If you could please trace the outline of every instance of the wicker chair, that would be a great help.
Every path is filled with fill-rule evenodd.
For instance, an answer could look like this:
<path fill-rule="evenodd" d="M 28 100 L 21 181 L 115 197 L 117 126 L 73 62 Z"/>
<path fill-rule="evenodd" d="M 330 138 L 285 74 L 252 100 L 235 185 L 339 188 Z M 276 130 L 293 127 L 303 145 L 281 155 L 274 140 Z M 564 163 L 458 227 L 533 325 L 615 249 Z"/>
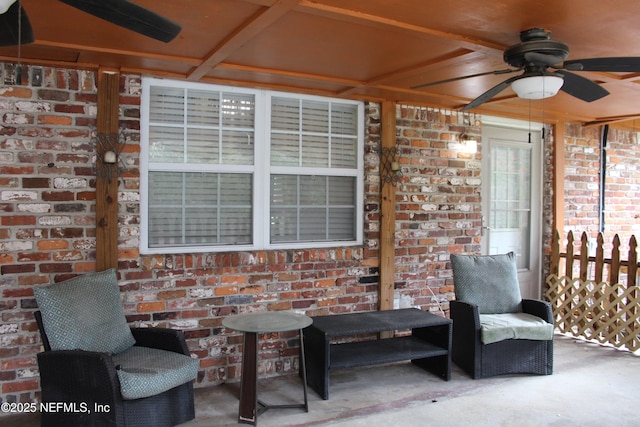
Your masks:
<path fill-rule="evenodd" d="M 545 301 L 520 298 L 515 259 L 513 253 L 503 255 L 477 256 L 451 255 L 456 300 L 450 302 L 450 314 L 453 324 L 452 361 L 475 379 L 506 374 L 524 373 L 550 375 L 553 370 L 553 319 L 550 304 Z M 508 324 L 515 318 L 516 323 L 523 319 L 527 324 Z"/>
<path fill-rule="evenodd" d="M 60 403 L 66 406 L 41 414 L 41 426 L 173 426 L 195 418 L 193 387 L 193 380 L 197 374 L 197 360 L 190 358 L 183 331 L 161 328 L 128 328 L 117 292 L 117 283 L 114 269 L 103 272 L 85 275 L 46 288 L 69 289 L 76 285 L 97 290 L 91 294 L 98 307 L 84 308 L 78 305 L 78 292 L 60 292 L 52 298 L 48 289 L 38 288 L 34 291 L 40 309 L 35 314 L 45 352 L 37 354 L 43 403 Z M 112 342 L 114 329 L 120 329 L 123 324 L 132 337 L 125 336 L 125 341 L 133 345 L 118 353 L 102 349 L 99 343 L 84 344 L 79 337 L 91 330 Z M 52 325 L 60 314 L 66 318 L 79 314 L 85 317 L 84 323 L 68 333 L 76 341 L 67 345 L 56 328 L 61 326 L 69 330 L 69 318 L 60 325 Z M 108 299 L 116 298 L 119 309 L 112 315 L 117 325 L 94 322 L 101 316 L 100 310 L 110 305 L 101 296 L 110 287 Z M 70 296 L 75 300 L 69 306 L 74 313 L 59 313 L 62 301 Z M 161 383 L 170 377 L 169 383 L 158 384 L 157 377 Z M 78 349 L 89 346 L 94 348 L 86 350 Z M 58 298 L 52 306 L 51 300 Z M 76 317 L 75 323 L 83 319 Z M 115 294 L 112 286 L 115 281 Z"/>

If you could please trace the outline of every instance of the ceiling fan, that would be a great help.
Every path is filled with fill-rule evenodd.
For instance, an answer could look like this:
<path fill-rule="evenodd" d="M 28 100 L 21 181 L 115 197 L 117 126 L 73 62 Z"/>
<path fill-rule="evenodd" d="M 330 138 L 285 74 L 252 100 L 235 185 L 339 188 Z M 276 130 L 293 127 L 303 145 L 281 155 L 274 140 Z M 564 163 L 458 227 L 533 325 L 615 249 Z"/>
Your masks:
<path fill-rule="evenodd" d="M 181 26 L 145 8 L 125 0 L 59 0 L 66 4 L 102 19 L 160 41 L 167 43 L 174 39 L 181 30 Z M 0 46 L 7 46 L 30 43 L 34 41 L 34 36 L 32 28 L 26 13 L 19 0 L 0 0 Z"/>
<path fill-rule="evenodd" d="M 565 61 L 569 53 L 568 45 L 559 41 L 552 40 L 550 31 L 540 28 L 533 28 L 520 32 L 520 42 L 506 49 L 503 55 L 504 61 L 513 68 L 480 73 L 452 78 L 411 87 L 414 89 L 486 75 L 499 75 L 522 71 L 524 73 L 507 79 L 483 93 L 463 108 L 463 112 L 479 106 L 510 86 L 521 99 L 540 99 L 553 96 L 560 90 L 583 101 L 591 102 L 606 96 L 609 92 L 596 83 L 571 71 L 635 72 L 640 72 L 640 57 L 614 57 L 581 59 Z"/>

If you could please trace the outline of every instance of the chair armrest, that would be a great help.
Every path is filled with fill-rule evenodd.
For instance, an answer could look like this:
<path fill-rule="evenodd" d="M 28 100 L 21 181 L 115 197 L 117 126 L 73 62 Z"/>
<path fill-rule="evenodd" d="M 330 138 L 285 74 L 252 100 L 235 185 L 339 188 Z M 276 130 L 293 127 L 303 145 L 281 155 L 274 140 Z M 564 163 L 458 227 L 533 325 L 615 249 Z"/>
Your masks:
<path fill-rule="evenodd" d="M 540 317 L 548 323 L 552 324 L 554 323 L 551 305 L 549 302 L 540 300 L 530 299 L 523 299 L 522 304 L 523 312 Z"/>
<path fill-rule="evenodd" d="M 474 331 L 480 330 L 481 326 L 479 316 L 478 305 L 455 300 L 451 300 L 450 303 L 450 316 L 454 321 L 454 330 L 456 325 L 460 325 L 462 328 Z"/>
<path fill-rule="evenodd" d="M 479 372 L 482 350 L 482 345 L 480 339 L 480 331 L 481 327 L 478 306 L 474 304 L 454 300 L 450 302 L 450 317 L 453 321 L 452 361 L 475 378 L 476 372 Z"/>
<path fill-rule="evenodd" d="M 124 404 L 122 400 L 119 380 L 110 353 L 84 351 L 80 350 L 56 350 L 38 353 L 37 358 L 39 370 L 42 402 L 61 402 L 68 405 L 75 404 L 78 411 L 45 412 L 41 414 L 41 422 L 42 426 L 63 425 L 80 425 L 89 422 L 93 425 L 117 425 L 119 420 L 123 419 Z M 109 411 L 99 412 L 93 412 L 96 404 L 108 407 Z"/>
<path fill-rule="evenodd" d="M 120 388 L 115 367 L 110 354 L 101 352 L 94 352 L 79 350 L 56 350 L 38 353 L 37 357 L 43 397 L 49 401 L 72 402 L 86 402 L 90 399 L 95 402 L 109 404 L 113 404 L 120 399 Z"/>
<path fill-rule="evenodd" d="M 190 353 L 185 340 L 183 331 L 174 329 L 164 328 L 131 328 L 132 333 L 136 341 L 136 345 L 146 347 L 170 351 L 190 356 Z"/>

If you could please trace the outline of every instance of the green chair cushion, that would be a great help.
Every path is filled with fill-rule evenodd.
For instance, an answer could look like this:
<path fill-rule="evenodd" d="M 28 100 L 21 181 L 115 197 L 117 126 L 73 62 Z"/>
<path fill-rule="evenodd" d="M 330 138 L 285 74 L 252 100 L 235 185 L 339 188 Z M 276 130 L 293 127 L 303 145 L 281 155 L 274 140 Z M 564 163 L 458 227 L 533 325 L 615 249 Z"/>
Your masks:
<path fill-rule="evenodd" d="M 480 314 L 481 331 L 480 336 L 483 343 L 488 344 L 508 339 L 553 340 L 554 326 L 541 318 L 527 313 L 505 313 L 503 314 Z"/>
<path fill-rule="evenodd" d="M 132 400 L 156 395 L 195 379 L 197 375 L 199 365 L 199 361 L 183 354 L 157 349 L 138 346 L 134 346 L 123 352 L 113 356 L 113 361 L 116 367 L 120 383 L 121 394 L 125 400 Z"/>
<path fill-rule="evenodd" d="M 135 340 L 127 323 L 120 298 L 120 294 L 115 269 L 110 269 L 101 272 L 85 274 L 66 281 L 34 288 L 35 299 L 41 312 L 45 331 L 52 350 L 80 350 L 114 353 L 119 353 L 135 345 Z"/>
<path fill-rule="evenodd" d="M 452 265 L 456 300 L 469 303 L 476 304 L 480 314 L 511 313 L 522 311 L 521 296 L 517 276 L 517 271 L 515 255 L 512 251 L 506 254 L 480 256 L 472 255 L 461 255 L 451 254 L 450 258 Z"/>

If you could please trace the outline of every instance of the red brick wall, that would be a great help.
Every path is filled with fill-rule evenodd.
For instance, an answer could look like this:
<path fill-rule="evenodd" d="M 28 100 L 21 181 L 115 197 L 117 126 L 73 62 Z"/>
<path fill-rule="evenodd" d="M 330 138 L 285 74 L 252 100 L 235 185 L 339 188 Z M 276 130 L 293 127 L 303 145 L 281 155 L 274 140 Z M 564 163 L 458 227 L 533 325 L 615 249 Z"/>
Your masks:
<path fill-rule="evenodd" d="M 401 305 L 418 305 L 433 311 L 448 310 L 448 300 L 452 296 L 451 270 L 447 267 L 450 253 L 476 252 L 480 250 L 481 205 L 480 153 L 470 154 L 459 150 L 458 135 L 465 132 L 476 135 L 480 138 L 480 119 L 473 114 L 464 114 L 428 108 L 400 106 L 397 116 L 397 132 L 403 176 L 400 180 L 396 195 L 396 288 L 402 296 Z"/>
<path fill-rule="evenodd" d="M 600 222 L 598 205 L 601 195 L 600 170 L 602 127 L 585 128 L 574 124 L 566 124 L 565 129 L 565 237 L 569 230 L 573 231 L 576 239 L 580 239 L 581 233 L 586 232 L 590 238 L 595 238 L 600 230 Z M 610 128 L 607 139 L 604 197 L 604 237 L 607 246 L 618 233 L 625 251 L 631 235 L 640 235 L 640 215 L 637 208 L 637 202 L 640 196 L 640 149 L 635 132 Z"/>
<path fill-rule="evenodd" d="M 640 147 L 637 133 L 610 129 L 608 134 L 607 155 L 607 167 L 605 187 L 605 234 L 611 238 L 617 232 L 626 245 L 631 235 L 640 236 L 640 210 L 637 205 L 640 200 Z"/>
<path fill-rule="evenodd" d="M 242 336 L 221 326 L 223 316 L 254 310 L 301 310 L 310 315 L 373 310 L 377 309 L 378 281 L 380 106 L 366 105 L 364 244 L 360 247 L 339 247 L 331 249 L 141 256 L 138 250 L 139 196 L 138 172 L 140 75 L 122 75 L 120 87 L 120 120 L 126 142 L 123 157 L 126 166 L 119 183 L 119 275 L 124 307 L 131 325 L 162 326 L 185 329 L 190 352 L 200 359 L 201 368 L 197 386 L 238 380 Z M 95 269 L 95 147 L 91 142 L 96 116 L 96 72 L 40 67 L 44 77 L 40 86 L 10 84 L 11 66 L 0 64 L 4 84 L 0 85 L 0 303 L 0 401 L 28 401 L 38 396 L 39 380 L 35 355 L 42 349 L 32 313 L 36 309 L 32 287 L 59 281 Z M 397 193 L 397 293 L 403 304 L 439 311 L 434 294 L 445 311 L 452 296 L 447 265 L 449 251 L 477 251 L 479 199 L 479 159 L 456 151 L 456 136 L 469 122 L 478 133 L 475 116 L 453 114 L 433 109 L 398 107 L 398 132 L 403 174 Z M 261 376 L 297 371 L 297 338 L 289 334 L 271 334 L 261 339 Z"/>

